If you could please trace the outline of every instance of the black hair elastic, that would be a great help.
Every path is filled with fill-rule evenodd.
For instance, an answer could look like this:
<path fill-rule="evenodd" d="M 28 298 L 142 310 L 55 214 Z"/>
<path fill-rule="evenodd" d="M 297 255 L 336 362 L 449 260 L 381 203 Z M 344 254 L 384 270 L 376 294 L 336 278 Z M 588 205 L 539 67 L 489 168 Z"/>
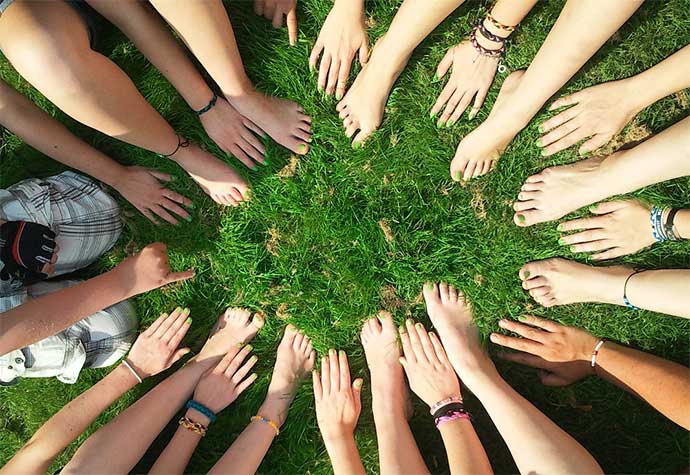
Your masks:
<path fill-rule="evenodd" d="M 676 214 L 681 210 L 678 208 L 672 208 L 669 212 L 666 219 L 664 226 L 664 233 L 668 236 L 669 240 L 676 241 L 681 240 L 681 238 L 674 229 L 674 222 Z"/>
<path fill-rule="evenodd" d="M 176 154 L 180 149 L 181 148 L 185 148 L 189 146 L 191 142 L 187 139 L 182 138 L 181 136 L 177 136 L 178 138 L 178 142 L 177 146 L 173 152 L 169 154 L 157 154 L 159 157 L 164 158 L 169 158 Z"/>

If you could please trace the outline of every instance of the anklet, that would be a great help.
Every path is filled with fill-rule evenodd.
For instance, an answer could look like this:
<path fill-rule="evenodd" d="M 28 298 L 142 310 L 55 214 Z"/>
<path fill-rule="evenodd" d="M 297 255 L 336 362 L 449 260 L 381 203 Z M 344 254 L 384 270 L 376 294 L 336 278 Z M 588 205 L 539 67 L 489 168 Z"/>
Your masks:
<path fill-rule="evenodd" d="M 202 404 L 194 400 L 189 400 L 186 404 L 186 409 L 193 409 L 203 415 L 209 419 L 210 423 L 213 423 L 216 419 L 216 414 L 211 410 Z"/>
<path fill-rule="evenodd" d="M 430 414 L 433 416 L 440 410 L 451 404 L 455 404 L 457 403 L 462 404 L 462 398 L 458 394 L 437 402 L 430 407 Z"/>
<path fill-rule="evenodd" d="M 665 233 L 671 241 L 679 241 L 683 239 L 678 233 L 675 228 L 674 222 L 677 214 L 680 210 L 680 208 L 669 208 L 669 210 L 665 221 L 664 228 Z"/>
<path fill-rule="evenodd" d="M 644 272 L 644 270 L 634 270 L 634 272 L 629 275 L 626 280 L 624 285 L 623 296 L 624 302 L 627 307 L 632 310 L 636 311 L 640 311 L 641 309 L 632 304 L 627 296 L 627 286 L 631 278 L 636 275 L 640 273 Z"/>
<path fill-rule="evenodd" d="M 183 417 L 178 421 L 178 425 L 179 425 L 186 429 L 191 431 L 203 437 L 206 435 L 208 428 L 205 426 L 187 417 Z"/>
<path fill-rule="evenodd" d="M 513 32 L 516 28 L 518 25 L 509 26 L 511 25 L 506 25 L 498 21 L 492 16 L 490 12 L 486 14 L 486 20 L 487 20 L 493 24 L 493 26 L 504 31 Z"/>
<path fill-rule="evenodd" d="M 162 158 L 169 158 L 176 154 L 180 149 L 181 148 L 185 148 L 189 146 L 190 145 L 190 141 L 188 139 L 184 139 L 180 136 L 178 134 L 177 139 L 178 137 L 178 142 L 177 146 L 173 152 L 169 154 L 161 154 L 157 153 L 156 155 Z"/>
<path fill-rule="evenodd" d="M 216 103 L 218 98 L 217 94 L 213 91 L 213 96 L 207 105 L 201 109 L 197 111 L 194 111 L 196 115 L 200 117 L 200 116 L 204 114 L 214 107 Z"/>
<path fill-rule="evenodd" d="M 596 359 L 599 352 L 601 348 L 607 340 L 606 338 L 601 338 L 594 347 L 591 358 L 591 367 L 594 368 L 596 367 Z"/>
<path fill-rule="evenodd" d="M 251 423 L 252 422 L 257 421 L 263 422 L 261 423 L 268 425 L 272 428 L 274 429 L 276 437 L 280 434 L 280 430 L 277 424 L 271 420 L 259 415 L 255 415 L 250 418 Z"/>

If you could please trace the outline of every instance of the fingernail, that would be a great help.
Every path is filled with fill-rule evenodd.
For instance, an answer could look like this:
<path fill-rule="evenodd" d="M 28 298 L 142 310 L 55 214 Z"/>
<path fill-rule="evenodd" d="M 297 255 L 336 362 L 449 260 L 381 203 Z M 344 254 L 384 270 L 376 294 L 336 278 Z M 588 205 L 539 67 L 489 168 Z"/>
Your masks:
<path fill-rule="evenodd" d="M 192 321 L 192 318 L 190 317 L 186 319 L 185 323 L 189 325 L 191 325 Z"/>
<path fill-rule="evenodd" d="M 257 379 L 258 375 L 256 373 L 252 373 L 250 377 L 248 378 L 253 381 L 253 380 Z"/>
<path fill-rule="evenodd" d="M 355 381 L 354 384 L 355 389 L 359 390 L 362 388 L 363 384 L 363 380 L 359 379 Z"/>
<path fill-rule="evenodd" d="M 539 125 L 538 127 L 538 131 L 541 133 L 544 133 L 544 129 L 543 125 Z"/>
<path fill-rule="evenodd" d="M 248 351 L 249 351 L 253 350 L 253 346 L 249 344 L 248 343 L 245 347 Z M 242 345 L 244 346 L 244 344 Z"/>
<path fill-rule="evenodd" d="M 439 128 L 439 129 L 443 127 L 444 127 L 445 123 L 446 122 L 441 121 L 437 123 L 437 128 Z"/>
<path fill-rule="evenodd" d="M 535 144 L 539 147 L 543 146 L 541 144 L 541 140 L 539 139 L 538 138 L 535 142 Z"/>
<path fill-rule="evenodd" d="M 432 78 L 432 83 L 438 82 L 439 79 L 438 74 L 439 73 L 434 73 L 433 77 Z"/>
<path fill-rule="evenodd" d="M 194 203 L 193 202 L 187 205 L 187 207 L 191 209 L 195 209 L 195 207 L 196 207 Z"/>
<path fill-rule="evenodd" d="M 244 343 L 243 342 L 239 342 L 234 345 L 238 348 L 240 348 L 244 347 Z"/>
<path fill-rule="evenodd" d="M 312 143 L 313 137 L 309 136 L 311 137 L 307 137 L 309 138 L 305 140 L 309 143 Z"/>
<path fill-rule="evenodd" d="M 521 315 L 517 317 L 519 321 L 526 321 L 527 319 L 527 317 L 523 315 Z"/>
<path fill-rule="evenodd" d="M 335 357 L 336 353 L 336 350 L 334 349 L 329 349 L 329 353 L 330 355 L 334 355 Z"/>
<path fill-rule="evenodd" d="M 264 161 L 263 165 L 266 166 L 270 165 L 269 164 L 269 160 L 265 158 L 264 157 Z"/>
<path fill-rule="evenodd" d="M 524 215 L 519 214 L 518 216 L 518 220 L 523 223 L 527 220 L 526 219 Z"/>
<path fill-rule="evenodd" d="M 418 323 L 415 324 L 416 328 L 421 329 L 423 328 L 423 325 L 422 324 L 418 322 Z"/>
<path fill-rule="evenodd" d="M 178 307 L 173 311 L 179 313 L 180 311 L 181 313 L 183 309 L 182 308 L 182 307 Z"/>
<path fill-rule="evenodd" d="M 597 208 L 598 205 L 593 205 L 589 207 L 590 212 L 595 212 Z"/>
<path fill-rule="evenodd" d="M 576 253 L 576 248 L 575 246 L 571 246 L 570 249 L 570 251 L 574 253 L 575 251 Z"/>
<path fill-rule="evenodd" d="M 566 243 L 564 239 L 565 238 L 560 238 L 559 237 L 558 242 L 561 245 L 565 245 Z"/>
<path fill-rule="evenodd" d="M 429 114 L 429 118 L 434 119 L 436 116 L 437 115 L 433 112 L 430 112 Z"/>
<path fill-rule="evenodd" d="M 474 111 L 470 112 L 470 113 L 468 117 L 469 120 L 473 120 L 476 116 L 478 112 L 477 111 Z"/>
<path fill-rule="evenodd" d="M 341 92 L 337 92 L 335 97 L 336 97 L 337 100 L 341 100 L 342 98 L 342 94 Z"/>
<path fill-rule="evenodd" d="M 318 86 L 317 88 L 318 92 L 323 93 L 324 91 L 322 86 Z"/>
<path fill-rule="evenodd" d="M 530 272 L 526 270 L 525 272 L 524 270 L 524 278 L 530 278 L 528 277 L 532 274 Z"/>
<path fill-rule="evenodd" d="M 456 121 L 453 119 L 452 119 L 447 122 L 445 127 L 448 128 L 452 127 L 455 123 Z"/>
<path fill-rule="evenodd" d="M 561 223 L 562 224 L 558 224 L 557 229 L 557 231 L 563 231 L 563 224 Z"/>
<path fill-rule="evenodd" d="M 399 332 L 400 334 L 404 334 L 406 331 L 405 327 L 401 325 L 400 327 L 399 325 Z"/>
<path fill-rule="evenodd" d="M 542 150 L 541 152 L 541 156 L 545 156 L 544 157 L 548 155 L 547 151 L 546 150 Z"/>
<path fill-rule="evenodd" d="M 493 342 L 496 342 L 498 338 L 496 334 L 494 333 L 493 332 L 490 336 L 490 340 Z"/>
<path fill-rule="evenodd" d="M 192 216 L 190 215 L 185 218 L 185 219 L 187 222 L 191 222 L 192 220 Z"/>
<path fill-rule="evenodd" d="M 175 182 L 177 179 L 175 175 L 173 175 L 172 174 L 171 178 L 170 182 L 171 181 Z"/>
<path fill-rule="evenodd" d="M 359 142 L 354 142 L 352 146 L 354 150 L 355 149 L 359 149 L 361 147 L 361 143 Z"/>
<path fill-rule="evenodd" d="M 504 327 L 508 322 L 506 320 L 502 319 L 501 318 L 498 323 L 500 327 Z"/>
<path fill-rule="evenodd" d="M 344 350 L 340 350 L 339 352 L 339 356 L 343 357 L 346 356 L 345 352 Z"/>
<path fill-rule="evenodd" d="M 251 171 L 257 171 L 258 169 L 259 168 L 255 165 L 253 165 L 251 169 L 253 170 Z"/>
<path fill-rule="evenodd" d="M 253 355 L 250 359 L 251 362 L 256 362 L 258 359 L 259 358 L 255 355 Z"/>

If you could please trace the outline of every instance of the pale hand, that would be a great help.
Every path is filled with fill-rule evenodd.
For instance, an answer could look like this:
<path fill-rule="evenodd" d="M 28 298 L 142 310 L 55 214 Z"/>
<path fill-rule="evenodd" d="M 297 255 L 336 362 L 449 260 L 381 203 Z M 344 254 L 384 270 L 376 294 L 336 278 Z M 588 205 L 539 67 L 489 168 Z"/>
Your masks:
<path fill-rule="evenodd" d="M 551 386 L 566 386 L 576 382 L 590 375 L 595 374 L 590 362 L 586 361 L 558 362 L 549 362 L 538 356 L 520 352 L 514 353 L 500 353 L 498 356 L 503 359 L 532 367 L 539 370 L 538 374 L 541 381 L 544 385 Z"/>
<path fill-rule="evenodd" d="M 128 362 L 141 378 L 155 375 L 167 369 L 183 356 L 190 352 L 190 348 L 178 348 L 190 326 L 189 309 L 178 308 L 169 314 L 163 314 L 138 336 L 127 357 Z"/>
<path fill-rule="evenodd" d="M 298 25 L 297 23 L 296 6 L 297 0 L 254 0 L 254 9 L 256 14 L 264 16 L 267 20 L 271 21 L 274 28 L 279 28 L 283 26 L 283 19 L 285 16 L 288 30 L 290 45 L 295 45 L 297 41 L 297 37 L 298 33 L 297 29 Z"/>
<path fill-rule="evenodd" d="M 368 37 L 366 31 L 362 6 L 356 1 L 348 0 L 346 4 L 341 1 L 335 3 L 322 27 L 317 40 L 309 58 L 310 69 L 315 70 L 320 55 L 321 57 L 318 78 L 318 87 L 320 91 L 324 91 L 329 95 L 334 93 L 339 101 L 344 95 L 352 63 L 357 53 L 360 64 L 364 65 L 368 58 Z"/>
<path fill-rule="evenodd" d="M 576 253 L 585 252 L 597 252 L 590 257 L 595 260 L 611 259 L 635 253 L 654 244 L 656 241 L 653 236 L 650 221 L 651 206 L 645 204 L 637 200 L 624 200 L 602 203 L 592 206 L 590 210 L 595 216 L 568 221 L 559 225 L 558 230 L 563 232 L 579 231 L 573 234 L 562 236 L 559 243 L 570 246 L 570 251 Z"/>
<path fill-rule="evenodd" d="M 437 68 L 436 76 L 439 80 L 444 77 L 448 70 L 453 67 L 449 80 L 431 110 L 432 118 L 444 109 L 436 125 L 444 125 L 451 126 L 458 121 L 460 117 L 474 98 L 473 105 L 468 117 L 470 120 L 474 118 L 483 104 L 488 91 L 494 79 L 498 64 L 498 58 L 493 58 L 481 55 L 477 52 L 469 41 L 464 41 L 449 49 Z"/>
<path fill-rule="evenodd" d="M 170 175 L 146 168 L 137 166 L 125 167 L 122 175 L 112 186 L 141 213 L 154 223 L 158 223 L 156 217 L 157 216 L 172 224 L 177 224 L 178 220 L 172 213 L 186 220 L 191 219 L 189 214 L 181 205 L 188 206 L 192 204 L 191 200 L 165 187 L 161 182 L 169 182 L 171 179 Z"/>
<path fill-rule="evenodd" d="M 632 86 L 633 82 L 629 79 L 609 82 L 584 89 L 571 95 L 563 97 L 557 100 L 550 106 L 549 110 L 554 110 L 562 107 L 573 106 L 563 111 L 543 123 L 539 129 L 545 134 L 540 138 L 538 143 L 543 149 L 543 154 L 549 156 L 565 149 L 584 139 L 590 138 L 578 148 L 581 155 L 592 151 L 606 144 L 626 126 L 643 107 L 635 102 L 639 94 Z"/>
<path fill-rule="evenodd" d="M 361 410 L 361 397 L 362 379 L 351 380 L 347 355 L 341 350 L 339 355 L 332 349 L 328 356 L 322 359 L 322 370 L 320 375 L 317 370 L 313 370 L 313 382 L 317 422 L 324 441 L 328 442 L 353 435 Z"/>
<path fill-rule="evenodd" d="M 131 289 L 131 295 L 137 295 L 155 289 L 174 282 L 186 280 L 194 277 L 194 271 L 173 272 L 170 268 L 166 245 L 158 242 L 146 246 L 142 251 L 123 260 L 113 271 L 117 273 L 124 288 Z"/>
<path fill-rule="evenodd" d="M 246 377 L 258 359 L 254 355 L 245 362 L 245 358 L 249 355 L 252 347 L 248 345 L 238 352 L 231 352 L 225 355 L 215 368 L 209 370 L 203 375 L 194 392 L 194 400 L 202 404 L 215 413 L 221 411 L 237 399 L 241 393 L 251 385 L 258 376 L 254 373 Z"/>

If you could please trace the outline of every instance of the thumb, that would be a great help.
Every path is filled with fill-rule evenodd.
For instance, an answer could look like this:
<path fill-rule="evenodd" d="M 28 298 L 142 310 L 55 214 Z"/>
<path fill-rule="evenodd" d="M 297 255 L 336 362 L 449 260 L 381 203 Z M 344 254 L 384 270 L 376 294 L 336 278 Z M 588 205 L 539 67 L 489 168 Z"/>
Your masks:
<path fill-rule="evenodd" d="M 195 272 L 193 269 L 189 269 L 189 270 L 181 272 L 171 272 L 167 275 L 166 280 L 166 285 L 174 282 L 187 280 L 192 278 L 195 276 Z"/>
<path fill-rule="evenodd" d="M 436 73 L 436 80 L 443 78 L 450 68 L 453 62 L 453 49 L 449 49 L 439 64 Z"/>
<path fill-rule="evenodd" d="M 362 387 L 364 382 L 362 378 L 358 378 L 353 381 L 352 388 L 354 397 L 355 405 L 358 411 L 361 409 L 361 393 Z"/>
<path fill-rule="evenodd" d="M 171 365 L 173 364 L 182 358 L 182 357 L 191 352 L 191 349 L 187 347 L 183 348 L 181 348 L 176 351 L 172 356 Z"/>
<path fill-rule="evenodd" d="M 554 373 L 542 369 L 539 373 L 539 377 L 542 383 L 547 386 L 568 386 L 569 382 L 560 376 Z"/>

